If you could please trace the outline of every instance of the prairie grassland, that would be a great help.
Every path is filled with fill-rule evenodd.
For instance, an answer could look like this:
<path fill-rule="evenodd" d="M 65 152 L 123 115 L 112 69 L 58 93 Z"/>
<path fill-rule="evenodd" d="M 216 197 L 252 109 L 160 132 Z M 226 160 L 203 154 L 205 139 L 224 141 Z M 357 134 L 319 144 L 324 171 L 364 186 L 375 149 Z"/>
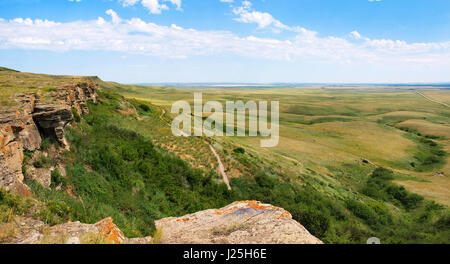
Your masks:
<path fill-rule="evenodd" d="M 200 89 L 175 89 L 171 88 L 135 86 L 123 94 L 127 97 L 131 97 L 149 101 L 162 107 L 169 113 L 171 104 L 178 100 L 185 100 L 192 103 L 194 92 L 202 92 L 204 101 L 215 100 L 223 103 L 228 100 L 236 101 L 261 100 L 275 100 L 280 102 L 280 140 L 278 146 L 270 149 L 259 148 L 260 137 L 226 137 L 219 140 L 223 145 L 241 146 L 252 151 L 260 160 L 264 160 L 269 164 L 275 164 L 278 169 L 293 176 L 311 171 L 339 179 L 339 172 L 335 168 L 345 168 L 346 163 L 358 167 L 368 166 L 361 161 L 367 159 L 370 163 L 390 168 L 400 173 L 409 175 L 416 179 L 397 181 L 413 191 L 418 190 L 413 186 L 420 186 L 421 192 L 430 198 L 449 205 L 450 193 L 449 188 L 440 188 L 443 182 L 450 182 L 450 172 L 448 163 L 432 166 L 419 170 L 415 166 L 424 149 L 416 135 L 418 131 L 424 135 L 440 138 L 434 139 L 448 154 L 449 138 L 450 111 L 445 106 L 431 102 L 417 94 L 413 88 L 404 89 L 376 88 L 341 89 L 303 88 L 228 89 L 222 88 Z M 426 95 L 435 96 L 437 100 L 450 96 L 450 91 L 434 89 L 425 92 Z M 442 170 L 446 177 L 432 182 L 427 178 Z M 229 152 L 222 152 L 226 162 L 233 159 Z M 354 175 L 354 181 L 363 181 L 366 175 Z M 404 131 L 399 128 L 404 126 L 410 128 L 410 131 Z M 230 170 L 236 165 L 224 164 Z"/>
<path fill-rule="evenodd" d="M 405 186 L 409 190 L 414 193 L 421 195 L 426 198 L 448 206 L 450 206 L 449 196 L 450 182 L 448 177 L 424 176 L 420 177 L 426 181 L 408 180 L 400 181 L 398 180 L 393 182 Z"/>
<path fill-rule="evenodd" d="M 423 94 L 437 101 L 438 101 L 449 104 L 450 102 L 450 94 L 447 89 L 443 91 L 427 91 L 423 92 Z"/>
<path fill-rule="evenodd" d="M 407 111 L 393 111 L 395 112 L 390 112 L 383 114 L 372 116 L 369 117 L 370 120 L 381 120 L 384 118 L 388 119 L 388 118 L 409 119 L 421 119 L 426 118 L 437 117 L 439 116 L 432 113 L 425 112 Z"/>
<path fill-rule="evenodd" d="M 425 135 L 432 135 L 445 138 L 450 139 L 450 125 L 448 124 L 441 124 L 433 123 L 429 121 L 421 119 L 411 119 L 398 123 L 397 127 L 405 127 L 410 128 L 416 130 Z"/>

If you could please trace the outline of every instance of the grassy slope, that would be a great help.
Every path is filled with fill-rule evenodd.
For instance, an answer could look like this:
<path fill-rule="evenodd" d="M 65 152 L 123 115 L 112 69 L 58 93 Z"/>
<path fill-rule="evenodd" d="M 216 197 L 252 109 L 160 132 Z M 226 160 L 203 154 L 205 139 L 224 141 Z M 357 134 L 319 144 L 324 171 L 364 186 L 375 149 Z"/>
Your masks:
<path fill-rule="evenodd" d="M 89 79 L 96 81 L 97 77 L 64 76 L 51 75 L 24 73 L 5 68 L 0 68 L 0 85 L 1 89 L 0 100 L 0 109 L 6 107 L 16 104 L 12 99 L 14 94 L 19 93 L 36 92 L 45 93 L 53 91 L 58 87 L 68 85 Z"/>
<path fill-rule="evenodd" d="M 67 167 L 68 175 L 63 189 L 69 189 L 76 197 L 72 197 L 63 191 L 44 190 L 34 183 L 30 183 L 37 197 L 44 201 L 69 205 L 70 210 L 51 210 L 58 218 L 94 222 L 105 216 L 112 216 L 129 237 L 151 234 L 153 229 L 152 220 L 167 216 L 177 216 L 203 209 L 220 206 L 235 200 L 256 199 L 286 208 L 312 233 L 329 243 L 364 242 L 369 236 L 378 236 L 384 243 L 427 242 L 448 242 L 449 236 L 448 209 L 429 201 L 424 201 L 403 190 L 393 187 L 392 180 L 417 180 L 416 176 L 395 173 L 379 184 L 383 186 L 381 195 L 367 192 L 367 186 L 371 184 L 373 166 L 354 162 L 358 155 L 351 152 L 350 135 L 342 141 L 332 141 L 342 136 L 346 129 L 330 132 L 322 127 L 326 122 L 305 124 L 288 122 L 291 129 L 284 133 L 287 140 L 306 142 L 316 148 L 319 140 L 331 140 L 332 148 L 325 144 L 328 152 L 337 149 L 351 158 L 342 160 L 317 154 L 325 149 L 314 150 L 307 156 L 300 150 L 298 154 L 284 147 L 276 151 L 259 149 L 254 141 L 245 142 L 245 138 L 217 139 L 219 150 L 231 173 L 233 169 L 240 177 L 232 179 L 233 192 L 228 192 L 213 169 L 213 159 L 206 162 L 197 160 L 208 160 L 208 151 L 198 151 L 206 145 L 201 139 L 172 138 L 168 127 L 160 119 L 160 108 L 147 102 L 153 101 L 167 105 L 171 99 L 191 98 L 191 91 L 177 90 L 155 87 L 129 86 L 100 82 L 105 92 L 101 94 L 101 104 L 90 104 L 91 113 L 85 117 L 69 131 L 68 138 L 71 142 L 71 151 L 64 156 L 63 163 L 72 164 Z M 317 106 L 309 108 L 307 117 L 313 117 L 317 107 L 321 117 L 329 114 L 361 119 L 366 122 L 372 115 L 354 107 L 348 107 L 349 101 L 333 107 Z M 245 91 L 249 98 L 257 95 L 263 98 L 293 98 L 284 92 L 265 90 L 261 91 Z M 319 96 L 312 92 L 295 90 L 288 93 L 310 94 L 312 103 L 321 104 L 325 95 Z M 377 123 L 383 133 L 405 134 L 392 127 Z M 231 98 L 244 98 L 243 91 L 232 91 L 224 96 Z M 352 95 L 344 93 L 346 100 L 357 102 L 365 97 L 359 93 L 356 100 Z M 145 100 L 137 101 L 114 95 L 110 91 Z M 203 170 L 195 170 L 188 164 L 172 155 L 179 156 Z M 238 146 L 244 146 L 245 153 L 232 151 Z M 46 82 L 52 81 L 50 76 L 38 76 Z M 215 91 L 206 97 L 218 98 Z M 349 122 L 337 121 L 345 126 Z M 378 109 L 377 114 L 384 113 Z"/>

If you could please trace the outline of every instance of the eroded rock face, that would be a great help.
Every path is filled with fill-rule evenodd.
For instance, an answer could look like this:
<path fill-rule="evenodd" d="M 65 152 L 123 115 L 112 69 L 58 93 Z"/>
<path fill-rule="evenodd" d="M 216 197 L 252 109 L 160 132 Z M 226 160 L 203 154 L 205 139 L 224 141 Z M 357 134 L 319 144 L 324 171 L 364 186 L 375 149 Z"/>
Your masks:
<path fill-rule="evenodd" d="M 290 213 L 281 208 L 255 201 L 243 201 L 237 202 L 220 209 L 214 209 L 203 211 L 177 218 L 165 218 L 154 222 L 162 234 L 159 243 L 190 244 L 208 244 L 212 243 L 229 244 L 250 244 L 254 243 L 261 244 L 322 244 L 322 242 L 311 234 L 299 223 L 293 219 Z"/>
<path fill-rule="evenodd" d="M 31 114 L 34 108 L 35 98 L 34 94 L 17 94 L 15 100 L 18 104 L 5 111 L 0 112 L 0 186 L 15 193 L 23 195 L 29 195 L 30 193 L 27 187 L 22 183 L 23 179 L 22 169 L 23 155 L 23 150 L 33 151 L 40 147 L 41 139 L 38 130 L 32 118 Z"/>
<path fill-rule="evenodd" d="M 32 116 L 38 126 L 43 132 L 47 136 L 55 138 L 63 147 L 67 147 L 68 145 L 65 139 L 64 134 L 64 129 L 67 124 L 73 119 L 72 111 L 70 106 L 61 104 L 60 105 L 54 104 L 36 104 L 35 109 Z"/>
<path fill-rule="evenodd" d="M 34 151 L 40 148 L 41 140 L 40 132 L 49 137 L 52 137 L 58 141 L 62 147 L 67 149 L 68 145 L 65 139 L 65 126 L 73 119 L 72 108 L 76 109 L 79 114 L 83 114 L 88 113 L 87 101 L 91 100 L 97 103 L 96 84 L 89 82 L 84 82 L 61 88 L 57 91 L 44 96 L 38 93 L 16 94 L 14 100 L 18 103 L 5 110 L 0 112 L 0 188 L 4 188 L 13 192 L 25 195 L 30 194 L 27 186 L 22 183 L 24 177 L 22 173 L 23 151 Z M 39 173 L 41 182 L 45 185 L 49 185 L 50 177 L 49 173 Z"/>

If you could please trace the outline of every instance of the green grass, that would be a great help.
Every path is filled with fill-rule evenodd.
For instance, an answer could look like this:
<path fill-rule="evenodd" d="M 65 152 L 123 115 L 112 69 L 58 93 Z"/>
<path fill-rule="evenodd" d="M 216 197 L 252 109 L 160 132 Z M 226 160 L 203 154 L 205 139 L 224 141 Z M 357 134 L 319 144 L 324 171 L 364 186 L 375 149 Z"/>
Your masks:
<path fill-rule="evenodd" d="M 427 138 L 426 136 L 411 134 L 406 134 L 405 136 L 415 141 L 418 146 L 414 149 L 413 156 L 414 160 L 409 164 L 413 169 L 420 172 L 433 170 L 442 168 L 440 167 L 445 164 L 445 160 L 448 154 L 443 150 L 443 146 L 438 143 L 437 142 Z"/>

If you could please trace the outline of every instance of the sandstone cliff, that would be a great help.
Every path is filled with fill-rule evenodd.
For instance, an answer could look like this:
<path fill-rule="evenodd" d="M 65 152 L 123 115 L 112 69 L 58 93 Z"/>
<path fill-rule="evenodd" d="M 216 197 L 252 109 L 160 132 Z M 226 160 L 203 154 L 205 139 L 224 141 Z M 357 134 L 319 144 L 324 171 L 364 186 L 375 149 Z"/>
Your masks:
<path fill-rule="evenodd" d="M 60 143 L 63 148 L 69 148 L 64 136 L 64 130 L 67 124 L 74 118 L 73 113 L 82 114 L 88 113 L 87 103 L 88 99 L 97 102 L 96 85 L 90 82 L 81 82 L 61 88 L 56 91 L 44 94 L 40 92 L 23 94 L 16 94 L 14 97 L 15 104 L 7 109 L 0 111 L 0 187 L 22 195 L 29 195 L 29 190 L 23 183 L 24 176 L 22 172 L 23 152 L 38 150 L 41 144 L 41 136 L 52 138 Z M 46 172 L 47 176 L 50 177 L 50 172 Z"/>

